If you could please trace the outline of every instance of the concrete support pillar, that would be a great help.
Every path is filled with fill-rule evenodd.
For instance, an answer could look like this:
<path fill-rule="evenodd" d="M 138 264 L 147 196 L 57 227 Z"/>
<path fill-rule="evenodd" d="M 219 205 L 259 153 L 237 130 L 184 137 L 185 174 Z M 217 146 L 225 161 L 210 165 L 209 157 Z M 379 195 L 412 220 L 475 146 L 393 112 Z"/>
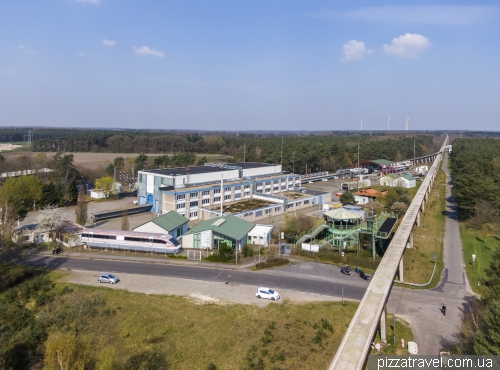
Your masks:
<path fill-rule="evenodd" d="M 410 248 L 414 248 L 414 238 L 413 229 L 412 232 L 411 231 L 409 239 L 410 247 Z"/>
<path fill-rule="evenodd" d="M 404 280 L 404 270 L 403 261 L 403 257 L 402 255 L 399 265 L 399 278 L 402 283 Z"/>
<path fill-rule="evenodd" d="M 416 221 L 417 228 L 418 227 L 420 227 L 420 210 L 417 214 Z"/>
<path fill-rule="evenodd" d="M 387 343 L 387 330 L 386 326 L 387 320 L 387 306 L 385 303 L 381 314 L 380 321 L 379 326 L 380 324 L 380 334 L 381 342 L 386 343 Z"/>
<path fill-rule="evenodd" d="M 421 207 L 422 213 L 425 213 L 425 202 L 422 202 Z"/>

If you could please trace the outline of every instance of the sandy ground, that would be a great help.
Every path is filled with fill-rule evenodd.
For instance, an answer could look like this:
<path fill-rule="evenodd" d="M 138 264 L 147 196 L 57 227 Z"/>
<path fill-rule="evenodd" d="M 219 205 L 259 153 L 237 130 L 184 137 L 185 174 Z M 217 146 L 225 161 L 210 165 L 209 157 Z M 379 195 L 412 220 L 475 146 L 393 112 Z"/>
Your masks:
<path fill-rule="evenodd" d="M 260 307 L 264 307 L 271 303 L 275 304 L 279 304 L 286 300 L 293 303 L 302 303 L 320 301 L 339 301 L 339 298 L 315 294 L 284 290 L 278 291 L 281 297 L 280 301 L 275 302 L 265 299 L 260 299 L 256 298 L 255 293 L 257 286 L 234 284 L 227 284 L 216 282 L 165 277 L 130 274 L 119 274 L 120 282 L 117 284 L 101 284 L 97 282 L 98 275 L 96 272 L 80 270 L 69 270 L 67 276 L 62 279 L 62 281 L 93 286 L 99 286 L 112 289 L 122 289 L 131 292 L 135 292 L 149 294 L 185 296 L 197 304 L 219 304 L 223 305 L 235 303 L 242 304 L 256 305 Z"/>
<path fill-rule="evenodd" d="M 0 152 L 5 151 L 10 151 L 15 149 L 21 147 L 21 145 L 12 144 L 8 143 L 1 143 L 0 146 Z"/>

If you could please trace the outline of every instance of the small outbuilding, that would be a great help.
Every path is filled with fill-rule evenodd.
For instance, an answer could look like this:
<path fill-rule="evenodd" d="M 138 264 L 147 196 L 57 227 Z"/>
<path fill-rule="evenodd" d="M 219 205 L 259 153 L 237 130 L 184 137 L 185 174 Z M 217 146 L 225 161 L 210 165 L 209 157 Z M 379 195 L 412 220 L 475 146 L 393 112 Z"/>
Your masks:
<path fill-rule="evenodd" d="M 166 233 L 178 238 L 182 235 L 188 231 L 188 222 L 189 220 L 185 217 L 174 211 L 170 211 L 149 221 L 134 228 L 133 231 L 141 232 L 160 233 Z"/>
<path fill-rule="evenodd" d="M 408 188 L 412 188 L 416 186 L 416 179 L 411 175 L 407 174 L 399 176 L 399 175 L 394 174 L 390 174 L 380 178 L 380 185 L 383 186 L 397 187 Z"/>
<path fill-rule="evenodd" d="M 274 226 L 272 225 L 265 225 L 257 224 L 248 234 L 248 243 L 260 245 L 264 246 L 268 246 L 270 243 Z"/>

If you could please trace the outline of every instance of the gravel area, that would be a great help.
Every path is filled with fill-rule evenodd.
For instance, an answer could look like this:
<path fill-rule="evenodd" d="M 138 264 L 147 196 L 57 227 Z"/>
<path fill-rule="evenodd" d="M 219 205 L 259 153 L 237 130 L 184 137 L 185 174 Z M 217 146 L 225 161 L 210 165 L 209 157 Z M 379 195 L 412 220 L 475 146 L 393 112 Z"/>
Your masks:
<path fill-rule="evenodd" d="M 98 273 L 92 271 L 76 270 L 70 270 L 62 281 L 85 285 L 100 286 L 104 288 L 121 289 L 131 292 L 135 292 L 148 294 L 169 295 L 176 295 L 185 296 L 199 304 L 229 304 L 233 303 L 255 305 L 263 308 L 269 304 L 281 304 L 285 299 L 293 303 L 302 303 L 320 301 L 339 301 L 340 298 L 321 295 L 285 290 L 278 290 L 282 300 L 275 302 L 265 299 L 257 299 L 255 293 L 257 286 L 234 284 L 227 284 L 216 282 L 208 282 L 206 281 L 132 274 L 119 274 L 120 282 L 117 284 L 101 284 L 97 282 Z"/>

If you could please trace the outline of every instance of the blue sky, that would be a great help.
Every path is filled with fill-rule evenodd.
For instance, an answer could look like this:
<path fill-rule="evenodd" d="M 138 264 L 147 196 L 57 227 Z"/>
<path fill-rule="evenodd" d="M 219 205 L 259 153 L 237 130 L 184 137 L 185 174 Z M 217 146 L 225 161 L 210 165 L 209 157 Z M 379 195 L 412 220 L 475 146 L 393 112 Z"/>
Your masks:
<path fill-rule="evenodd" d="M 363 115 L 363 130 L 386 130 L 390 116 L 390 129 L 404 129 L 405 117 L 410 116 L 409 129 L 445 129 L 498 130 L 500 110 L 500 5 L 495 1 L 416 2 L 255 0 L 251 1 L 128 0 L 17 0 L 0 2 L 0 126 L 88 127 L 217 130 L 358 130 Z"/>

